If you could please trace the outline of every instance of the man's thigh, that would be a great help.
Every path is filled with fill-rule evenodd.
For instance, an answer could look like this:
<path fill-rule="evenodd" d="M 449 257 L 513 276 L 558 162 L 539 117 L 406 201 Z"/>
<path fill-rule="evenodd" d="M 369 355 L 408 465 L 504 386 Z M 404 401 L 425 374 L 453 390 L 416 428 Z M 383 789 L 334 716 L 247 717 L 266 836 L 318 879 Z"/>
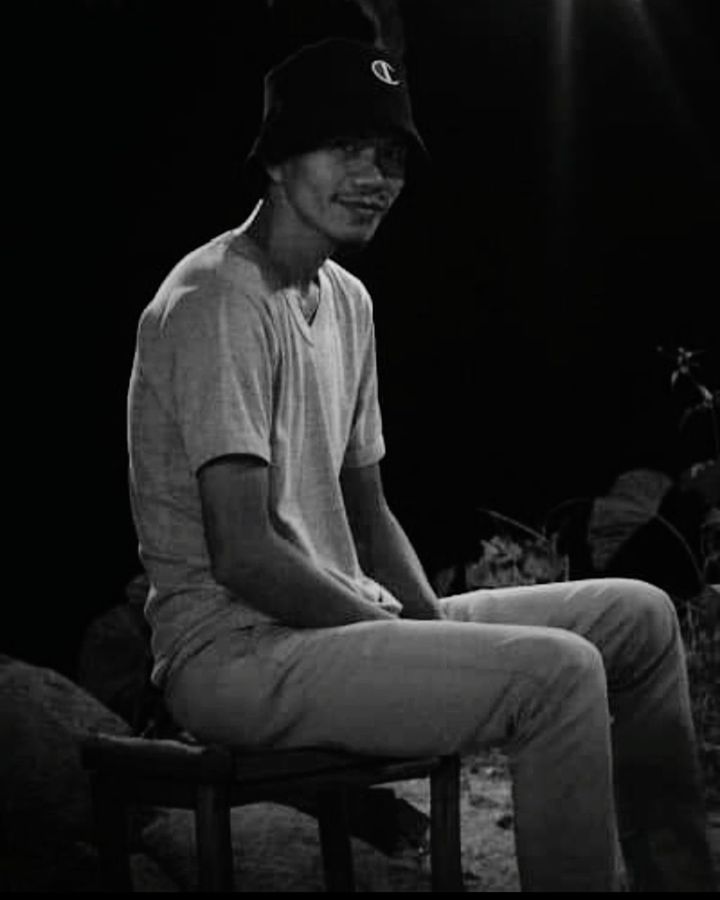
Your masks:
<path fill-rule="evenodd" d="M 603 627 L 611 627 L 616 616 L 625 616 L 648 606 L 667 606 L 667 599 L 662 591 L 644 582 L 621 578 L 597 578 L 574 581 L 477 590 L 445 598 L 440 601 L 445 616 L 452 621 L 562 628 L 586 636 Z"/>
<path fill-rule="evenodd" d="M 446 753 L 506 742 L 514 724 L 536 697 L 550 698 L 557 684 L 575 678 L 578 669 L 602 667 L 597 652 L 584 640 L 568 632 L 535 626 L 399 620 L 392 622 L 371 622 L 292 635 L 288 654 L 282 652 L 282 641 L 274 649 L 284 689 L 277 696 L 280 708 L 295 709 L 295 718 L 281 739 L 288 744 L 329 744 L 361 752 L 395 755 Z"/>
<path fill-rule="evenodd" d="M 230 634 L 190 660 L 176 678 L 168 697 L 172 712 L 187 729 L 204 739 L 249 746 L 287 746 L 326 745 L 359 752 L 403 756 L 444 753 L 505 742 L 523 710 L 537 697 L 550 698 L 554 686 L 575 677 L 579 668 L 601 665 L 596 651 L 584 640 L 568 632 L 548 628 L 439 621 L 396 620 L 367 622 L 338 628 L 297 630 L 276 626 L 258 628 L 252 640 Z"/>
<path fill-rule="evenodd" d="M 446 598 L 440 602 L 448 620 L 489 624 L 510 624 L 527 627 L 538 626 L 569 631 L 589 641 L 601 652 L 611 692 L 625 684 L 636 680 L 639 671 L 649 668 L 671 647 L 680 648 L 676 613 L 672 603 L 666 594 L 655 586 L 639 580 L 622 578 L 599 578 L 570 582 L 481 590 Z"/>
<path fill-rule="evenodd" d="M 581 604 L 597 604 L 607 592 L 605 583 L 598 579 L 594 580 L 480 589 L 444 598 L 440 602 L 445 616 L 452 621 L 472 622 L 488 624 L 506 624 L 568 628 L 572 630 L 571 625 L 578 617 Z"/>

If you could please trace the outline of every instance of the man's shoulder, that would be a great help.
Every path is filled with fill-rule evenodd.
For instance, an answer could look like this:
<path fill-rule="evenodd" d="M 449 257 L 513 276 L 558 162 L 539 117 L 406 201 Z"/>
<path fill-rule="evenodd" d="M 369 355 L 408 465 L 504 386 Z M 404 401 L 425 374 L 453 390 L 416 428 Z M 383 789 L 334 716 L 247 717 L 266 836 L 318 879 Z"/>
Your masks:
<path fill-rule="evenodd" d="M 235 232 L 229 231 L 217 236 L 186 254 L 171 270 L 161 284 L 152 300 L 144 310 L 142 318 L 153 321 L 163 331 L 173 323 L 180 323 L 214 314 L 221 306 L 237 315 L 247 314 L 256 315 L 263 305 L 257 301 L 262 297 L 258 268 L 252 260 L 234 251 L 233 247 Z"/>

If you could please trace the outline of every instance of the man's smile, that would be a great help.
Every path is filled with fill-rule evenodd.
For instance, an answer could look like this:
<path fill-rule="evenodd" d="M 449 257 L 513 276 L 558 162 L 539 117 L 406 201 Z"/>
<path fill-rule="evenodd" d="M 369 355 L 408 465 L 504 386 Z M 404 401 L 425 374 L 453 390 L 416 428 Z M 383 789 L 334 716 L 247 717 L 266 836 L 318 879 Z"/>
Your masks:
<path fill-rule="evenodd" d="M 369 214 L 381 214 L 386 212 L 388 208 L 388 204 L 380 198 L 364 197 L 340 197 L 335 201 L 344 207 L 351 210 Z"/>

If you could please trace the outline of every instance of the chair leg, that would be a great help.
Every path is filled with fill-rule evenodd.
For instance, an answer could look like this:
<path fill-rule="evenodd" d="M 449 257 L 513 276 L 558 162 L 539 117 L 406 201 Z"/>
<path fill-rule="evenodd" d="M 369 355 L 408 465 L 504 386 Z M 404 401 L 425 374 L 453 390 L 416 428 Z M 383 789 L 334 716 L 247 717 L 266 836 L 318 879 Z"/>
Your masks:
<path fill-rule="evenodd" d="M 464 892 L 461 857 L 460 814 L 460 791 L 459 787 L 460 763 L 458 756 L 446 757 L 441 766 L 431 773 L 431 879 L 433 892 Z"/>
<path fill-rule="evenodd" d="M 115 780 L 103 776 L 97 772 L 91 772 L 90 782 L 93 812 L 96 833 L 95 838 L 99 858 L 100 876 L 100 884 L 103 892 L 133 892 L 133 888 L 129 857 L 128 825 L 126 808 L 122 793 L 122 789 Z"/>
<path fill-rule="evenodd" d="M 229 798 L 226 786 L 215 784 L 198 785 L 196 800 L 195 818 L 198 872 L 198 892 L 234 892 L 233 860 Z"/>
<path fill-rule="evenodd" d="M 328 892 L 355 892 L 353 860 L 345 793 L 341 789 L 322 792 L 318 797 L 318 821 L 326 890 Z"/>

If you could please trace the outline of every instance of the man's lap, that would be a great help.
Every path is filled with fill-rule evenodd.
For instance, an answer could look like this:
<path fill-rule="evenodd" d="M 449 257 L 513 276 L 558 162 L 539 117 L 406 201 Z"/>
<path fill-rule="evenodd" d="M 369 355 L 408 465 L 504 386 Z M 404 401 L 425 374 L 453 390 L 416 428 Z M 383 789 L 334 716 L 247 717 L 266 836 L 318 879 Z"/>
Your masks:
<path fill-rule="evenodd" d="M 337 628 L 298 630 L 278 626 L 260 627 L 251 635 L 227 636 L 187 665 L 176 681 L 168 702 L 188 730 L 212 731 L 214 739 L 282 745 L 335 742 L 359 751 L 394 753 L 437 752 L 456 749 L 481 722 L 488 743 L 499 742 L 507 732 L 507 718 L 523 693 L 543 691 L 562 666 L 599 666 L 597 653 L 586 641 L 559 625 L 565 609 L 603 595 L 608 588 L 587 583 L 481 591 L 442 600 L 447 621 L 382 620 Z"/>

